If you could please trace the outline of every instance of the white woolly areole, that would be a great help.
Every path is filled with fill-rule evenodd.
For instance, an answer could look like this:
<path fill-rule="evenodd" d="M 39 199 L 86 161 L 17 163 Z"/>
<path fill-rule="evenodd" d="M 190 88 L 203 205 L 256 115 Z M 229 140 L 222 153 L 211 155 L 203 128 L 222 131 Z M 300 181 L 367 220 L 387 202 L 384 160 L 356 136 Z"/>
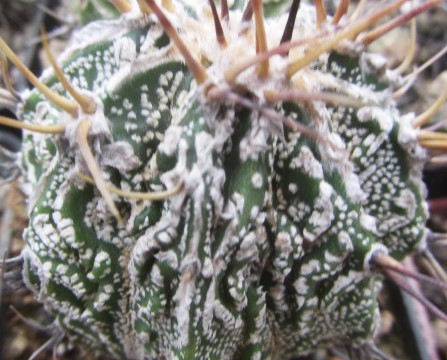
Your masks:
<path fill-rule="evenodd" d="M 382 253 L 386 255 L 388 255 L 388 249 L 385 245 L 378 243 L 374 243 L 371 247 L 370 251 L 366 254 L 363 263 L 363 267 L 366 271 L 370 271 L 371 269 L 371 261 L 372 257 L 376 255 L 378 253 Z"/>
<path fill-rule="evenodd" d="M 362 122 L 377 121 L 382 131 L 387 134 L 392 130 L 393 126 L 393 119 L 391 116 L 389 111 L 386 111 L 378 107 L 363 107 L 357 111 L 357 116 L 358 120 Z"/>
<path fill-rule="evenodd" d="M 417 160 L 421 161 L 420 168 L 422 170 L 423 163 L 427 157 L 427 151 L 423 147 L 419 145 L 418 138 L 419 129 L 414 128 L 411 123 L 414 118 L 414 114 L 410 113 L 403 116 L 399 119 L 400 129 L 399 127 L 398 139 L 399 143 L 407 150 L 407 154 L 411 155 L 413 160 Z"/>

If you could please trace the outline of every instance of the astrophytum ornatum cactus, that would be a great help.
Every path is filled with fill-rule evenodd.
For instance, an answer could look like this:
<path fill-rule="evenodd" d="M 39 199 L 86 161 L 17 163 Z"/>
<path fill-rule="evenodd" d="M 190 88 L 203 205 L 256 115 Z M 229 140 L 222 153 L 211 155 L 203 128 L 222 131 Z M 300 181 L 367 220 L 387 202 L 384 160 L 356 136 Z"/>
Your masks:
<path fill-rule="evenodd" d="M 363 344 L 371 339 L 378 327 L 379 313 L 376 296 L 381 280 L 372 266 L 382 258 L 400 259 L 424 244 L 427 213 L 421 173 L 427 152 L 421 147 L 419 118 L 400 115 L 391 96 L 391 86 L 401 80 L 397 73 L 386 69 L 384 58 L 364 52 L 368 27 L 406 1 L 397 1 L 348 16 L 342 2 L 333 18 L 327 16 L 319 0 L 314 7 L 295 1 L 285 15 L 264 16 L 261 2 L 222 4 L 222 22 L 217 15 L 212 1 L 163 1 L 162 8 L 150 1 L 139 1 L 139 8 L 120 1 L 124 15 L 117 19 L 92 22 L 77 33 L 58 61 L 69 84 L 63 84 L 54 64 L 39 80 L 71 104 L 55 106 L 39 88 L 23 93 L 19 119 L 56 134 L 25 133 L 22 160 L 25 187 L 30 191 L 29 225 L 24 234 L 27 244 L 23 252 L 25 280 L 68 337 L 121 359 L 235 359 L 288 358 L 338 344 Z M 430 0 L 412 10 L 411 17 L 438 2 Z M 70 83 L 80 97 L 74 103 L 67 91 Z"/>

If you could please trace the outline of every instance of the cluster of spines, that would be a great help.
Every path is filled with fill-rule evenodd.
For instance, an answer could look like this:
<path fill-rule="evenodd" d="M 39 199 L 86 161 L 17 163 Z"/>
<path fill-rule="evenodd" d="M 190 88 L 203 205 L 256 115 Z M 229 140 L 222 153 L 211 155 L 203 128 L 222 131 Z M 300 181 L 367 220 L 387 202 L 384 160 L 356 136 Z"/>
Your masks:
<path fill-rule="evenodd" d="M 276 54 L 286 55 L 290 49 L 308 43 L 313 40 L 329 37 L 327 41 L 320 41 L 303 57 L 290 62 L 288 69 L 288 77 L 292 76 L 315 60 L 322 54 L 335 48 L 344 40 L 354 39 L 361 33 L 359 41 L 364 44 L 370 43 L 395 27 L 424 11 L 437 5 L 440 1 L 434 0 L 428 1 L 416 7 L 409 12 L 370 32 L 362 33 L 376 22 L 404 4 L 407 0 L 399 0 L 367 16 L 357 19 L 354 14 L 350 23 L 341 27 L 334 35 L 328 35 L 328 30 L 324 28 L 313 38 L 290 41 L 292 35 L 294 19 L 298 10 L 300 1 L 294 0 L 280 46 L 268 51 L 263 18 L 262 5 L 260 1 L 249 2 L 244 12 L 244 21 L 249 20 L 254 13 L 256 30 L 257 54 L 253 59 L 243 60 L 223 71 L 228 84 L 235 84 L 238 74 L 259 62 L 258 73 L 261 78 L 268 75 L 268 59 Z M 1 39 L 0 45 L 3 53 L 21 70 L 28 79 L 46 98 L 76 118 L 80 112 L 90 114 L 96 112 L 96 105 L 94 101 L 78 91 L 69 83 L 48 49 L 46 37 L 42 36 L 44 48 L 57 77 L 66 91 L 72 96 L 73 100 L 67 99 L 52 91 L 32 74 Z M 198 84 L 203 84 L 209 77 L 204 67 L 191 55 L 178 34 L 155 1 L 137 1 L 143 13 L 154 12 L 170 38 L 176 45 L 190 68 Z M 358 100 L 328 92 L 315 93 L 311 94 L 296 90 L 281 92 L 271 89 L 264 92 L 265 99 L 270 102 L 287 101 L 316 101 L 320 100 L 330 103 L 358 106 L 363 105 Z M 58 124 L 51 126 L 42 126 L 22 123 L 2 117 L 3 125 L 51 134 L 64 132 L 67 124 Z M 422 145 L 436 149 L 445 147 L 444 142 L 446 137 L 441 133 L 435 133 L 422 129 L 419 137 Z M 115 217 L 120 217 L 93 161 L 88 160 L 89 169 L 93 174 L 98 187 Z M 413 127 L 418 128 L 426 124 L 447 98 L 447 91 L 444 91 L 432 107 L 413 120 Z M 220 45 L 225 48 L 226 41 L 214 2 L 209 0 L 216 26 L 216 37 Z M 323 1 L 315 1 L 317 27 L 322 29 L 322 24 L 328 20 Z M 330 24 L 337 26 L 341 18 L 347 14 L 349 1 L 341 1 Z M 211 83 L 204 94 L 214 98 L 225 95 L 234 101 L 235 97 L 219 90 L 219 85 Z M 126 0 L 112 2 L 122 14 L 131 11 L 131 6 Z M 79 138 L 85 139 L 90 125 L 87 121 L 81 121 Z M 229 15 L 227 1 L 221 1 L 221 18 L 225 20 Z M 163 7 L 169 11 L 174 11 L 173 1 L 162 1 Z M 80 147 L 84 157 L 91 158 L 85 145 Z M 286 121 L 286 125 L 297 128 Z M 10 78 L 5 73 L 5 80 Z M 402 65 L 401 70 L 406 69 Z"/>

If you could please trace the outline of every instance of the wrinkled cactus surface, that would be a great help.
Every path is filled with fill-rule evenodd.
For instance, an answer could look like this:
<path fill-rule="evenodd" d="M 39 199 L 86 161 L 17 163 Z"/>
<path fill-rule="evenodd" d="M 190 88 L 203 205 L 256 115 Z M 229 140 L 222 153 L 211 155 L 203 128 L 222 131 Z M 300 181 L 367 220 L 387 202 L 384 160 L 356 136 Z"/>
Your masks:
<path fill-rule="evenodd" d="M 370 258 L 379 251 L 400 260 L 423 243 L 427 216 L 421 174 L 425 156 L 408 117 L 401 117 L 390 95 L 390 74 L 379 57 L 369 55 L 347 40 L 327 51 L 292 76 L 286 76 L 290 58 L 304 57 L 308 45 L 291 48 L 289 56 L 271 56 L 267 75 L 261 76 L 257 65 L 249 67 L 230 82 L 224 72 L 245 59 L 255 56 L 257 46 L 254 24 L 242 21 L 243 3 L 235 2 L 224 25 L 227 46 L 217 42 L 210 7 L 200 1 L 173 1 L 173 12 L 163 10 L 191 53 L 207 71 L 208 79 L 200 84 L 154 14 L 129 13 L 115 19 L 91 22 L 76 34 L 58 62 L 72 85 L 96 102 L 95 112 L 70 114 L 58 109 L 37 90 L 25 92 L 18 116 L 26 122 L 43 125 L 66 124 L 65 133 L 53 136 L 26 132 L 21 161 L 27 190 L 31 193 L 25 253 L 25 280 L 69 338 L 120 359 L 286 359 L 339 343 L 361 344 L 371 339 L 378 327 L 379 313 L 376 297 L 381 281 L 370 269 Z M 88 180 L 90 173 L 81 149 L 79 126 L 90 123 L 87 140 L 106 185 L 129 192 L 159 193 L 159 200 L 134 199 L 111 192 L 119 217 L 113 215 L 97 187 Z M 319 99 L 271 101 L 264 96 L 269 90 L 282 94 L 291 90 L 312 94 L 327 90 L 357 101 L 357 105 Z M 284 1 L 264 14 L 268 46 L 278 46 L 288 15 L 276 15 Z M 302 3 L 295 23 L 294 38 L 308 38 L 315 33 L 315 9 Z M 55 91 L 70 98 L 51 68 L 40 79 Z"/>

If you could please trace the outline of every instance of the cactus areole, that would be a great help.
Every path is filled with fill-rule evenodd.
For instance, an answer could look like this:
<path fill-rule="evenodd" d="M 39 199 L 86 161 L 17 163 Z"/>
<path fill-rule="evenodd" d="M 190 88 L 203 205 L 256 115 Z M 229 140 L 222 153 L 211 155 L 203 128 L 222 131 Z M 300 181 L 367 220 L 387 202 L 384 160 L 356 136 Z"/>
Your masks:
<path fill-rule="evenodd" d="M 275 15 L 266 8 L 264 18 L 259 18 L 258 2 L 253 0 L 254 21 L 243 21 L 243 5 L 236 1 L 222 23 L 225 41 L 217 42 L 213 15 L 208 2 L 178 0 L 161 10 L 203 72 L 200 81 L 156 14 L 131 11 L 116 19 L 91 22 L 78 32 L 57 61 L 71 84 L 94 104 L 93 110 L 68 113 L 51 104 L 36 88 L 23 94 L 18 116 L 25 122 L 42 125 L 65 124 L 64 133 L 53 135 L 26 132 L 22 154 L 24 185 L 30 194 L 29 225 L 25 231 L 24 274 L 26 282 L 69 338 L 119 359 L 240 359 L 289 358 L 338 344 L 362 344 L 372 339 L 378 327 L 380 314 L 375 296 L 382 281 L 371 269 L 370 258 L 380 251 L 399 260 L 424 244 L 427 210 L 421 173 L 425 158 L 409 115 L 401 117 L 391 97 L 391 82 L 400 79 L 385 67 L 381 56 L 366 54 L 347 32 L 362 21 L 343 18 L 335 25 L 327 21 L 317 27 L 314 8 L 302 3 L 294 26 L 293 41 L 315 38 L 235 73 L 235 66 L 280 43 L 289 13 Z M 50 67 L 39 79 L 54 91 L 70 98 Z M 340 39 L 297 70 L 290 70 L 317 46 L 327 44 L 339 35 Z M 102 193 L 85 156 L 88 149 L 107 188 Z M 111 190 L 118 188 L 123 192 L 160 194 L 160 198 L 125 197 Z M 103 194 L 107 191 L 117 211 L 114 215 Z M 283 95 L 300 93 L 309 97 L 301 100 Z M 265 22 L 265 38 L 261 37 L 260 20 Z"/>

